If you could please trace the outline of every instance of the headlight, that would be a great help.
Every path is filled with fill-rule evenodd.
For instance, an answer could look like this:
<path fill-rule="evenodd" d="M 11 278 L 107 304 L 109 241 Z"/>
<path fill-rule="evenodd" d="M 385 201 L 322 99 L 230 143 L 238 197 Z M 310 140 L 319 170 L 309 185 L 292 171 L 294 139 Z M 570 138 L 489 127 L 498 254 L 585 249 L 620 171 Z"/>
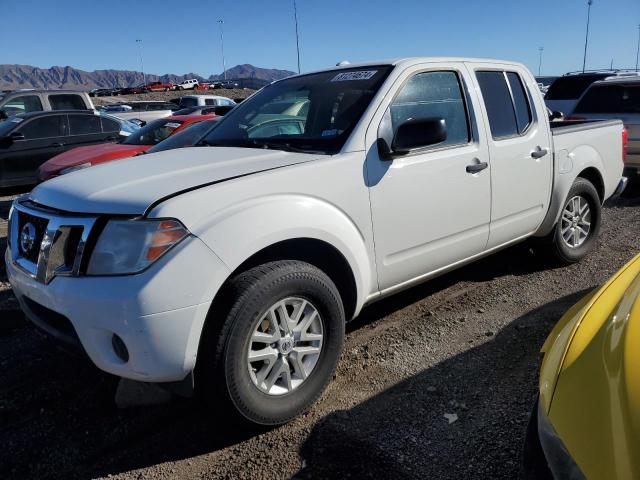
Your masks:
<path fill-rule="evenodd" d="M 87 275 L 109 275 L 128 274 L 140 272 L 152 264 L 170 249 L 189 235 L 188 230 L 177 220 L 169 219 L 147 220 L 110 220 L 102 232 L 93 251 L 88 268 Z"/>
<path fill-rule="evenodd" d="M 87 168 L 92 166 L 92 165 L 89 161 L 88 163 L 84 163 L 79 165 L 74 166 L 63 169 L 59 172 L 59 175 L 62 175 L 70 173 L 74 171 L 75 171 Z"/>

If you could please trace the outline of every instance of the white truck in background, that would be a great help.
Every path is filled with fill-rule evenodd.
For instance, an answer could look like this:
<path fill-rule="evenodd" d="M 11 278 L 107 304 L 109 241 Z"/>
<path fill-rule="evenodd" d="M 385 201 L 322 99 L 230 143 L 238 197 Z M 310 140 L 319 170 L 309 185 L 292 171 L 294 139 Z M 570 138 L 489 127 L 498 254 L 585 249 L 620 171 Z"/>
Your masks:
<path fill-rule="evenodd" d="M 9 244 L 6 254 L 7 274 L 25 315 L 51 334 L 82 347 L 99 368 L 119 376 L 201 393 L 212 409 L 222 405 L 249 422 L 272 425 L 287 422 L 313 404 L 330 381 L 342 349 L 345 323 L 358 315 L 364 305 L 534 236 L 564 263 L 579 261 L 593 247 L 600 228 L 602 202 L 625 187 L 621 121 L 549 123 L 543 99 L 532 74 L 521 64 L 501 61 L 452 58 L 409 58 L 396 61 L 350 65 L 292 77 L 272 83 L 235 108 L 195 147 L 147 155 L 75 172 L 44 183 L 14 202 L 9 219 Z M 278 113 L 271 106 L 296 99 L 307 106 L 296 114 Z"/>

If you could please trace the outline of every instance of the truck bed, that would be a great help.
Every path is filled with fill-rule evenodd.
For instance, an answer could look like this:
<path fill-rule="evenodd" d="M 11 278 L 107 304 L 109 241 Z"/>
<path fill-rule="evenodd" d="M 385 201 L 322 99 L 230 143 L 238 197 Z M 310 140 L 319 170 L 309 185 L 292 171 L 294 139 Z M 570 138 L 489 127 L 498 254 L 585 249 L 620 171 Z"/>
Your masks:
<path fill-rule="evenodd" d="M 551 121 L 549 124 L 553 135 L 555 136 L 574 132 L 583 131 L 600 128 L 613 125 L 617 125 L 621 123 L 619 120 L 561 120 L 557 121 Z"/>

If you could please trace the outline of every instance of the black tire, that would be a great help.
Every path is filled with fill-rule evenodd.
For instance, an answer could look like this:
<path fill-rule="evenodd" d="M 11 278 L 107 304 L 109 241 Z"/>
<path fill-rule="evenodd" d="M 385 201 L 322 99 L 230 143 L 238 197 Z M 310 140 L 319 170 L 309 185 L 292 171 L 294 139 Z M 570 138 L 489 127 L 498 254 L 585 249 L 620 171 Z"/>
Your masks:
<path fill-rule="evenodd" d="M 227 415 L 230 409 L 238 414 L 234 420 L 265 426 L 284 424 L 308 409 L 320 396 L 332 377 L 343 347 L 345 322 L 345 314 L 340 295 L 335 285 L 326 274 L 314 266 L 304 262 L 287 260 L 267 263 L 241 273 L 231 280 L 223 294 L 226 299 L 226 318 L 218 317 L 219 312 L 213 312 L 201 340 L 196 371 L 196 391 L 216 414 Z M 317 362 L 307 378 L 296 388 L 282 395 L 269 395 L 258 388 L 251 379 L 247 355 L 254 330 L 266 311 L 278 301 L 293 296 L 310 301 L 318 312 L 323 330 L 322 346 Z"/>
<path fill-rule="evenodd" d="M 586 239 L 578 247 L 570 247 L 563 238 L 562 233 L 562 213 L 554 229 L 549 236 L 551 251 L 555 259 L 563 264 L 570 264 L 578 262 L 588 254 L 594 246 L 598 236 L 601 225 L 601 202 L 597 190 L 591 182 L 579 176 L 574 182 L 566 198 L 562 208 L 563 213 L 572 198 L 578 196 L 583 198 L 588 203 L 591 215 L 590 222 L 590 229 Z"/>

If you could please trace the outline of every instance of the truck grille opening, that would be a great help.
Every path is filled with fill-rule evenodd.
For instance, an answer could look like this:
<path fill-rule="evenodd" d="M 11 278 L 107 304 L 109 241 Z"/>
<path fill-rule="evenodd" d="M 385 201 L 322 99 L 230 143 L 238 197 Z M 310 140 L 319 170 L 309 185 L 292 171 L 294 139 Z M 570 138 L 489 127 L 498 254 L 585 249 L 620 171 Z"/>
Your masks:
<path fill-rule="evenodd" d="M 18 230 L 17 246 L 22 257 L 32 262 L 37 264 L 41 244 L 47 229 L 48 221 L 46 218 L 37 217 L 33 215 L 23 212 L 18 212 Z M 26 224 L 32 224 L 35 228 L 35 240 L 32 247 L 25 251 L 23 247 L 23 243 L 20 239 L 20 235 Z"/>

